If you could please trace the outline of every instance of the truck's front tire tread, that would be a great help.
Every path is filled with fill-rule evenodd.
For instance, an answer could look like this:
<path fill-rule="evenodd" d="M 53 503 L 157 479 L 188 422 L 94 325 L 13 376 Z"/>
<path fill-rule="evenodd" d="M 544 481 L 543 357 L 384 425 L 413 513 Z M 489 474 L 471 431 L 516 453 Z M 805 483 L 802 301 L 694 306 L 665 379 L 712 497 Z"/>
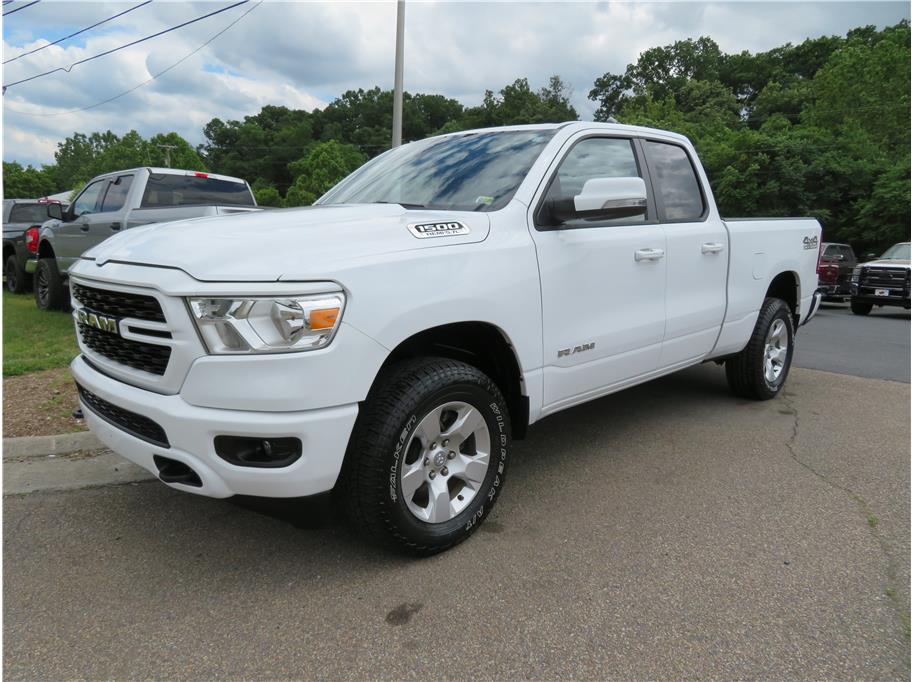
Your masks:
<path fill-rule="evenodd" d="M 389 368 L 379 377 L 363 405 L 351 437 L 337 492 L 352 524 L 372 539 L 418 555 L 430 555 L 446 550 L 468 538 L 488 514 L 503 486 L 507 453 L 510 442 L 510 424 L 505 401 L 496 383 L 475 367 L 458 361 L 440 358 L 421 358 L 402 362 Z M 473 520 L 468 527 L 437 536 L 410 523 L 403 523 L 403 515 L 390 498 L 390 485 L 395 485 L 393 451 L 402 438 L 410 418 L 417 413 L 423 403 L 448 388 L 457 386 L 477 388 L 484 392 L 502 416 L 498 445 L 494 444 L 495 432 L 491 432 L 492 448 L 489 467 L 499 467 L 495 484 L 487 490 L 479 490 L 480 509 L 468 515 Z M 465 510 L 473 510 L 474 503 Z"/>

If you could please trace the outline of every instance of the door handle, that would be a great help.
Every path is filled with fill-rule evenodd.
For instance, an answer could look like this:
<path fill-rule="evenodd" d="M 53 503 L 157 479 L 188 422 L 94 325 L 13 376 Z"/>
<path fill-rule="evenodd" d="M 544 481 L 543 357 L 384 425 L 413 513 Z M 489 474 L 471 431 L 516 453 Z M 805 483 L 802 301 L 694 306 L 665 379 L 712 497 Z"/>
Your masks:
<path fill-rule="evenodd" d="M 663 258 L 665 254 L 664 249 L 651 248 L 637 249 L 634 254 L 636 262 L 643 261 L 657 261 Z"/>
<path fill-rule="evenodd" d="M 110 228 L 115 231 L 120 230 L 122 226 L 120 222 L 114 222 L 110 224 Z"/>
<path fill-rule="evenodd" d="M 724 249 L 723 244 L 719 243 L 703 243 L 701 250 L 703 254 L 707 254 L 718 253 Z"/>
<path fill-rule="evenodd" d="M 85 223 L 86 222 L 82 222 L 80 223 L 79 224 L 79 229 L 84 232 L 88 232 L 90 228 L 89 224 Z"/>

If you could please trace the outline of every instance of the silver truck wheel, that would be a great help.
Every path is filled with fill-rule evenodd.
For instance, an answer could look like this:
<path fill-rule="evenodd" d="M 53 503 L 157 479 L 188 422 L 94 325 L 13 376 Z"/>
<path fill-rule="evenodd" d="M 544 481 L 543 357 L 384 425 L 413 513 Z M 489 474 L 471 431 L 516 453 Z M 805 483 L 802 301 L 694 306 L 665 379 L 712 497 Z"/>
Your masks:
<path fill-rule="evenodd" d="M 776 319 L 771 326 L 767 335 L 764 353 L 764 374 L 767 381 L 770 385 L 774 385 L 779 378 L 784 368 L 789 349 L 789 337 L 785 322 L 781 319 Z"/>
<path fill-rule="evenodd" d="M 498 384 L 477 368 L 459 361 L 441 358 L 415 358 L 389 367 L 378 377 L 361 408 L 350 442 L 336 493 L 355 526 L 373 540 L 384 541 L 414 554 L 427 555 L 446 550 L 467 538 L 482 524 L 503 489 L 511 440 L 510 415 Z"/>
<path fill-rule="evenodd" d="M 794 349 L 794 324 L 791 309 L 785 301 L 777 298 L 767 298 L 763 304 L 751 337 L 747 345 L 740 353 L 727 359 L 725 363 L 728 383 L 733 393 L 742 397 L 765 401 L 774 397 L 781 391 L 788 375 Z"/>
<path fill-rule="evenodd" d="M 400 470 L 400 487 L 408 509 L 416 518 L 429 523 L 443 523 L 457 516 L 472 502 L 485 481 L 490 461 L 491 443 L 490 433 L 483 415 L 470 404 L 458 401 L 445 403 L 432 409 L 420 422 L 413 433 L 406 448 L 405 462 Z"/>

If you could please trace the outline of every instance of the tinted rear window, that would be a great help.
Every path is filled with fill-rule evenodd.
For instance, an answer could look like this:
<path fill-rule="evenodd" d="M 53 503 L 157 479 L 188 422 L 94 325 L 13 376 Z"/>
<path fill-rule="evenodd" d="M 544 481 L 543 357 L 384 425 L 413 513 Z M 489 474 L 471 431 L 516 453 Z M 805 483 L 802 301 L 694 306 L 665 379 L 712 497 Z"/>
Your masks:
<path fill-rule="evenodd" d="M 644 145 L 648 164 L 657 181 L 657 191 L 664 205 L 665 220 L 672 221 L 699 220 L 705 210 L 699 183 L 692 165 L 684 149 L 674 144 L 646 141 Z"/>
<path fill-rule="evenodd" d="M 42 204 L 15 204 L 12 208 L 8 219 L 10 223 L 42 223 L 49 219 L 46 205 Z"/>
<path fill-rule="evenodd" d="M 246 183 L 194 176 L 163 174 L 149 176 L 141 205 L 144 208 L 177 206 L 184 205 L 225 205 L 252 206 L 256 205 Z"/>

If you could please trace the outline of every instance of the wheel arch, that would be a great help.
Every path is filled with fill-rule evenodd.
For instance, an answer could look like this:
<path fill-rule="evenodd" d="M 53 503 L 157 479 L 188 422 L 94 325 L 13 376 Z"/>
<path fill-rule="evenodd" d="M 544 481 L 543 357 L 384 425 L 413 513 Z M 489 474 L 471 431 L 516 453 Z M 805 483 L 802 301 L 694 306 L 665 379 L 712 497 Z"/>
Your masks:
<path fill-rule="evenodd" d="M 504 396 L 509 410 L 513 439 L 524 438 L 529 422 L 529 401 L 525 389 L 522 370 L 514 347 L 506 333 L 494 324 L 476 321 L 463 321 L 431 327 L 415 333 L 401 341 L 388 355 L 374 379 L 374 384 L 389 366 L 406 359 L 425 356 L 443 357 L 464 362 L 475 367 L 489 376 L 497 384 Z"/>
<path fill-rule="evenodd" d="M 56 258 L 56 256 L 52 245 L 49 240 L 45 239 L 41 239 L 38 246 L 37 255 L 39 259 L 46 258 Z"/>
<path fill-rule="evenodd" d="M 10 256 L 15 256 L 15 248 L 11 241 L 4 241 L 3 246 L 3 266 L 5 269 L 6 262 Z"/>
<path fill-rule="evenodd" d="M 800 320 L 800 303 L 801 299 L 800 280 L 798 273 L 790 270 L 786 270 L 779 273 L 771 280 L 766 292 L 765 298 L 778 298 L 786 302 L 791 310 L 796 330 Z"/>

